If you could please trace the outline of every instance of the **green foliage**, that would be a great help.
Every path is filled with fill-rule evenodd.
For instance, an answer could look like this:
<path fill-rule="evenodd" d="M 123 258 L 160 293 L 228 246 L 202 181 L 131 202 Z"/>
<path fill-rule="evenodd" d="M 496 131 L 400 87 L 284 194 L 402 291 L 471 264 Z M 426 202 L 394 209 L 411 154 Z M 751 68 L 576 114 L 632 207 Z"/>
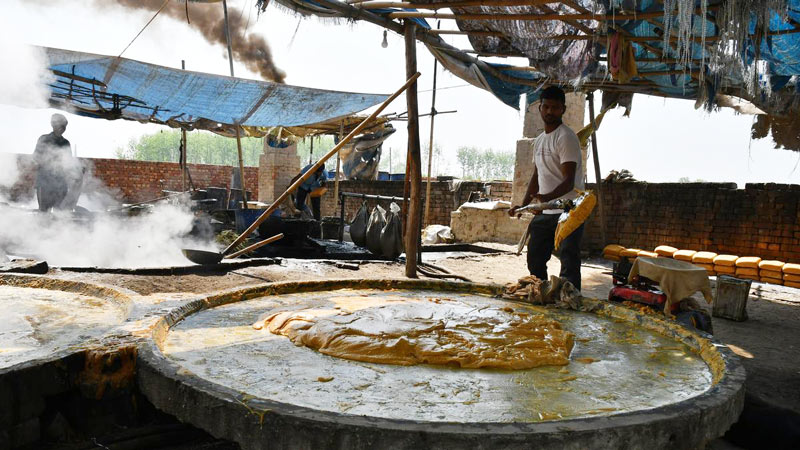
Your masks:
<path fill-rule="evenodd" d="M 193 164 L 206 164 L 234 166 L 238 165 L 237 147 L 235 139 L 203 131 L 187 132 L 187 162 Z M 163 130 L 156 133 L 141 136 L 130 141 L 125 148 L 118 148 L 115 155 L 121 159 L 129 159 L 147 161 L 178 162 L 181 130 Z M 259 156 L 263 151 L 263 140 L 259 138 L 241 138 L 244 166 L 258 166 Z M 313 155 L 315 161 L 333 147 L 333 138 L 329 136 L 314 138 L 314 150 Z M 308 164 L 311 142 L 310 138 L 298 142 L 297 151 L 302 166 Z M 327 162 L 326 167 L 331 169 L 335 168 L 335 159 Z"/>
<path fill-rule="evenodd" d="M 495 151 L 491 149 L 483 150 L 473 147 L 460 147 L 457 152 L 457 159 L 462 171 L 462 178 L 476 180 L 508 180 L 513 177 L 513 173 L 515 161 L 514 153 L 501 151 Z"/>

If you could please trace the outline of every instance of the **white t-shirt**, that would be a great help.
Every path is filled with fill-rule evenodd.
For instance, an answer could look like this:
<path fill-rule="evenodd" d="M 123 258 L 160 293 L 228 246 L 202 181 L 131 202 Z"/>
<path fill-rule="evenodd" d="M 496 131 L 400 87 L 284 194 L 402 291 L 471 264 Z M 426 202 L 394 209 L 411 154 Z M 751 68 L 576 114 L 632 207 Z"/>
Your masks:
<path fill-rule="evenodd" d="M 563 180 L 563 176 L 561 172 L 561 165 L 566 162 L 576 162 L 576 167 L 574 185 L 575 189 L 584 190 L 584 185 L 582 173 L 582 157 L 579 138 L 571 129 L 562 123 L 559 127 L 549 133 L 543 132 L 535 139 L 533 162 L 537 169 L 538 177 L 539 193 L 544 194 L 552 192 Z M 563 199 L 573 199 L 578 196 L 574 190 L 558 198 Z M 544 214 L 555 214 L 564 212 L 560 210 L 544 210 Z"/>

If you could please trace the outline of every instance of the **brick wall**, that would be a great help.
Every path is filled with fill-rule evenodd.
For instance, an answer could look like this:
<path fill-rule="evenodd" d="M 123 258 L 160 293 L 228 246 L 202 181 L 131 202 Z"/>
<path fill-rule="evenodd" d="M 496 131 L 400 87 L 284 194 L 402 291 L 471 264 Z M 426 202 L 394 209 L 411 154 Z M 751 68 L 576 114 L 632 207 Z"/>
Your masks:
<path fill-rule="evenodd" d="M 684 249 L 705 250 L 742 256 L 758 256 L 765 259 L 775 259 L 792 262 L 800 262 L 800 185 L 747 184 L 744 189 L 737 189 L 734 183 L 673 183 L 653 184 L 639 183 L 604 184 L 604 202 L 607 227 L 607 243 L 615 243 L 625 246 L 650 250 L 662 244 Z M 600 237 L 599 214 L 596 210 L 586 225 L 583 249 L 591 251 L 600 251 L 603 246 Z"/>
<path fill-rule="evenodd" d="M 181 173 L 179 164 L 175 163 L 109 159 L 80 158 L 84 163 L 91 167 L 95 177 L 113 192 L 118 200 L 126 202 L 138 202 L 153 199 L 162 195 L 161 190 L 181 190 Z M 194 184 L 199 188 L 211 186 L 229 187 L 233 167 L 227 166 L 189 164 L 189 169 Z M 35 170 L 32 164 L 32 155 L 16 155 L 20 175 L 16 184 L 7 190 L 13 200 L 33 198 L 33 187 L 35 179 Z M 245 181 L 247 189 L 253 193 L 253 199 L 258 197 L 258 167 L 245 167 Z"/>
<path fill-rule="evenodd" d="M 451 182 L 433 182 L 431 186 L 431 207 L 429 221 L 423 225 L 434 224 L 450 225 L 450 213 L 467 200 L 470 192 L 482 190 L 487 183 L 490 187 L 490 198 L 509 201 L 512 187 L 510 182 L 499 181 L 486 183 L 482 182 L 462 182 L 460 188 L 456 191 L 451 191 Z M 339 188 L 341 192 L 351 192 L 364 194 L 403 197 L 403 181 L 341 181 Z M 339 216 L 340 210 L 334 197 L 333 181 L 329 182 L 327 193 L 322 197 L 322 216 Z M 348 198 L 345 204 L 346 208 L 345 215 L 347 219 L 351 220 L 362 203 L 361 199 Z M 377 202 L 370 200 L 366 202 L 370 211 Z M 384 209 L 388 209 L 389 202 L 379 202 Z M 422 188 L 424 193 L 427 185 L 423 182 Z"/>

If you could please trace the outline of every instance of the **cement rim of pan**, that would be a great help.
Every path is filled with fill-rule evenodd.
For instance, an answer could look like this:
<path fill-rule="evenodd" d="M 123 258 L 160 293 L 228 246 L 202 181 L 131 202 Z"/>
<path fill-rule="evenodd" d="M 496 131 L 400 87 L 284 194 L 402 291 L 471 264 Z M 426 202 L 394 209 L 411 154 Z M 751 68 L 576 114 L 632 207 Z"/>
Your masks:
<path fill-rule="evenodd" d="M 336 279 L 332 280 L 269 283 L 244 289 L 225 291 L 192 301 L 161 318 L 153 329 L 152 339 L 141 345 L 138 357 L 137 381 L 141 390 L 155 406 L 219 437 L 236 441 L 244 448 L 317 448 L 367 448 L 380 447 L 405 448 L 459 446 L 518 446 L 527 448 L 531 443 L 541 448 L 635 448 L 644 447 L 695 448 L 723 434 L 738 418 L 743 407 L 745 371 L 737 356 L 725 345 L 704 334 L 697 334 L 657 316 L 637 314 L 630 309 L 604 302 L 599 314 L 631 321 L 652 331 L 669 335 L 696 350 L 714 374 L 714 382 L 711 388 L 700 395 L 675 403 L 652 409 L 605 416 L 530 423 L 438 423 L 360 416 L 314 409 L 257 398 L 198 377 L 165 356 L 160 349 L 170 328 L 190 315 L 210 308 L 270 295 L 351 288 L 372 289 L 425 289 L 499 296 L 503 286 L 433 280 L 383 279 Z"/>
<path fill-rule="evenodd" d="M 9 286 L 22 288 L 45 289 L 87 295 L 109 300 L 124 308 L 129 318 L 134 306 L 132 297 L 137 295 L 133 292 L 120 288 L 78 281 L 50 278 L 44 275 L 0 274 L 0 286 Z M 76 346 L 67 349 L 56 351 L 44 357 L 35 358 L 0 369 L 0 376 L 64 359 L 72 355 L 86 351 L 103 345 L 99 341 L 96 346 L 92 344 Z M 115 327 L 111 327 L 105 334 L 113 333 Z M 96 339 L 101 340 L 102 336 Z"/>

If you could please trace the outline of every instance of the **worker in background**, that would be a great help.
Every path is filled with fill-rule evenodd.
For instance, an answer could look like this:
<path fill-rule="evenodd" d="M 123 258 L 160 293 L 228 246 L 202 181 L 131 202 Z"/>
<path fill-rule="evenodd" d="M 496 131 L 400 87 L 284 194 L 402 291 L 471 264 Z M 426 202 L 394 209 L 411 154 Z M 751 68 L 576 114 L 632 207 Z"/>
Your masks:
<path fill-rule="evenodd" d="M 324 166 L 320 166 L 314 174 L 304 181 L 298 188 L 295 194 L 295 206 L 298 210 L 308 212 L 308 207 L 306 204 L 306 198 L 310 196 L 312 208 L 311 212 L 315 220 L 321 220 L 321 196 L 328 190 L 325 186 L 326 178 Z M 299 174 L 293 178 L 290 184 L 295 182 L 312 168 L 314 164 L 309 164 L 303 168 Z"/>
<path fill-rule="evenodd" d="M 33 155 L 37 170 L 35 187 L 40 211 L 49 211 L 54 208 L 59 209 L 69 190 L 69 186 L 73 183 L 79 164 L 72 156 L 70 142 L 63 137 L 68 122 L 65 116 L 61 114 L 53 114 L 51 120 L 52 132 L 41 136 L 38 140 Z"/>
<path fill-rule="evenodd" d="M 511 208 L 508 213 L 513 216 L 518 208 L 533 203 L 542 203 L 557 199 L 573 199 L 577 197 L 576 189 L 583 190 L 582 159 L 579 139 L 574 131 L 561 122 L 566 109 L 565 94 L 563 90 L 552 85 L 541 92 L 539 109 L 544 125 L 544 130 L 536 139 L 534 145 L 534 170 L 522 204 Z M 562 210 L 545 210 L 540 214 L 535 215 L 529 226 L 530 241 L 528 245 L 527 262 L 529 273 L 542 280 L 548 280 L 547 264 L 554 249 L 555 232 Z M 581 288 L 580 261 L 580 243 L 583 232 L 583 224 L 560 243 L 561 277 L 570 281 L 577 289 Z"/>

